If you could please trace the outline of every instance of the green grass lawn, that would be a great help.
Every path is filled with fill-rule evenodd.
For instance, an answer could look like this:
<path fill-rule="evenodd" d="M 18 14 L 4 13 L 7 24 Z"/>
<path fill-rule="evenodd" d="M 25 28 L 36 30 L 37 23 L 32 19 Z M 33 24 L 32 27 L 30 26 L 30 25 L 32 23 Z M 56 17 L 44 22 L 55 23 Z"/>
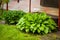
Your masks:
<path fill-rule="evenodd" d="M 60 35 L 59 37 L 56 33 L 52 33 L 45 35 L 41 35 L 29 33 L 22 32 L 20 31 L 15 27 L 18 27 L 14 25 L 10 25 L 4 24 L 5 25 L 1 24 L 0 25 L 0 40 L 44 40 L 42 39 L 47 40 L 56 40 L 56 37 L 60 38 Z M 60 39 L 59 38 L 59 40 L 60 40 Z"/>
<path fill-rule="evenodd" d="M 0 24 L 0 40 L 40 40 L 40 36 L 38 35 L 30 34 L 22 32 L 20 32 L 17 28 L 16 30 L 16 26 L 10 25 L 6 25 Z"/>

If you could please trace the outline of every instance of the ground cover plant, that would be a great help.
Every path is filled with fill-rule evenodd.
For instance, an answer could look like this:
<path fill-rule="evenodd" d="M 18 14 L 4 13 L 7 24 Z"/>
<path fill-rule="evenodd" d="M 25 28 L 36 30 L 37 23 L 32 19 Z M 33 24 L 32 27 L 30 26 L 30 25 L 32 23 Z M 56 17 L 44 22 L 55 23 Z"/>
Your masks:
<path fill-rule="evenodd" d="M 0 16 L 0 20 L 2 20 L 2 16 Z"/>
<path fill-rule="evenodd" d="M 25 15 L 25 12 L 21 11 L 22 10 L 18 11 L 14 11 L 8 10 L 10 11 L 4 11 L 3 13 L 3 17 L 6 22 L 6 23 L 11 24 L 16 24 L 21 17 Z"/>
<path fill-rule="evenodd" d="M 46 34 L 51 32 L 57 28 L 55 27 L 57 27 L 55 22 L 54 21 L 50 16 L 49 16 L 45 14 L 47 13 L 43 12 L 39 14 L 37 13 L 31 14 L 33 13 L 28 13 L 20 19 L 17 25 L 19 26 L 17 27 L 20 31 L 24 31 L 28 33 L 29 32 L 33 33 Z"/>

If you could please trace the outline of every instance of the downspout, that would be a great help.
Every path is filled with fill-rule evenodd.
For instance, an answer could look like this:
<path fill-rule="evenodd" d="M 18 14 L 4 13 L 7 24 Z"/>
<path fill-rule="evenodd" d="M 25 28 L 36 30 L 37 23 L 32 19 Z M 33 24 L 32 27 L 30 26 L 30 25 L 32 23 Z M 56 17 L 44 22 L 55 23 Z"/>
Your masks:
<path fill-rule="evenodd" d="M 19 0 L 16 1 L 19 3 Z"/>
<path fill-rule="evenodd" d="M 60 30 L 60 0 L 59 0 L 58 4 L 59 6 L 59 12 L 58 23 L 58 30 Z"/>
<path fill-rule="evenodd" d="M 31 0 L 29 0 L 29 12 L 31 12 Z"/>

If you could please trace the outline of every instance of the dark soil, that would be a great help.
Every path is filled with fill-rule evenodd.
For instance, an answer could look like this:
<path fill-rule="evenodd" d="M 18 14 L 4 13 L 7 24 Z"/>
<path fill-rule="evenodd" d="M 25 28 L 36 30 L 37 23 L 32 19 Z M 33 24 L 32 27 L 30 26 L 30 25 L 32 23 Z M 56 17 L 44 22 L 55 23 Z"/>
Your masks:
<path fill-rule="evenodd" d="M 41 40 L 60 40 L 60 31 L 57 32 L 53 33 L 52 33 L 45 35 L 41 35 Z"/>

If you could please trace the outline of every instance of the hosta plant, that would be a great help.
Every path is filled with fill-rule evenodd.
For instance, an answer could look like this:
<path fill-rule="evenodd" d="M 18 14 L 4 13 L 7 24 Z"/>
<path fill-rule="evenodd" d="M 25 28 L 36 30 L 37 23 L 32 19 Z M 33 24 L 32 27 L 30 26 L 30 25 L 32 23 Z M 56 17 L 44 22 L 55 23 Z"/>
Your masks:
<path fill-rule="evenodd" d="M 56 29 L 56 23 L 52 20 L 50 16 L 46 15 L 47 14 L 43 12 L 39 14 L 37 13 L 33 13 L 35 14 L 28 13 L 20 19 L 17 25 L 19 26 L 17 28 L 22 31 L 24 31 L 28 33 L 29 32 L 42 34 L 46 34 L 51 32 L 51 31 Z"/>
<path fill-rule="evenodd" d="M 10 11 L 4 11 L 3 14 L 4 19 L 6 22 L 6 23 L 10 24 L 14 24 L 18 23 L 18 21 L 21 17 L 25 15 L 25 12 L 21 11 L 22 10 L 18 11 L 12 11 L 8 10 Z"/>

